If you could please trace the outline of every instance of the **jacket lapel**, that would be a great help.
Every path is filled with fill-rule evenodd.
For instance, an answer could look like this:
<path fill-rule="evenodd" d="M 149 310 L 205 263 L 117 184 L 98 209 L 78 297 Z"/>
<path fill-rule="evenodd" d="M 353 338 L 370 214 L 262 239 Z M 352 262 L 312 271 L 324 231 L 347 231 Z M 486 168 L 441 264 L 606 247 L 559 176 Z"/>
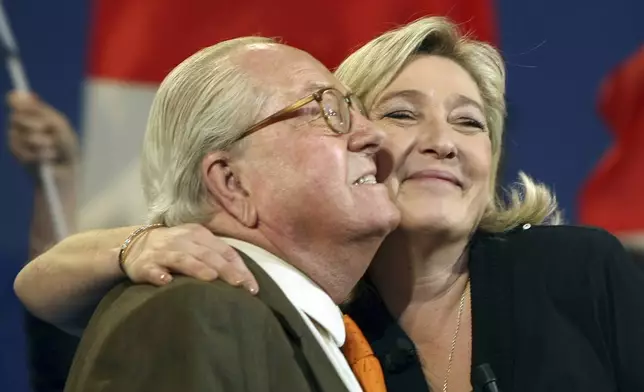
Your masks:
<path fill-rule="evenodd" d="M 244 253 L 238 250 L 250 271 L 254 276 L 260 288 L 258 298 L 271 308 L 291 340 L 300 347 L 307 363 L 301 364 L 307 367 L 319 391 L 347 391 L 346 387 L 327 356 L 303 320 L 300 314 L 277 285 L 259 265 Z"/>
<path fill-rule="evenodd" d="M 497 378 L 501 390 L 513 390 L 514 349 L 514 286 L 514 266 L 515 260 L 504 234 L 495 235 L 478 233 L 475 237 L 471 246 L 469 264 L 471 283 L 472 319 L 472 372 L 478 365 L 489 364 Z"/>

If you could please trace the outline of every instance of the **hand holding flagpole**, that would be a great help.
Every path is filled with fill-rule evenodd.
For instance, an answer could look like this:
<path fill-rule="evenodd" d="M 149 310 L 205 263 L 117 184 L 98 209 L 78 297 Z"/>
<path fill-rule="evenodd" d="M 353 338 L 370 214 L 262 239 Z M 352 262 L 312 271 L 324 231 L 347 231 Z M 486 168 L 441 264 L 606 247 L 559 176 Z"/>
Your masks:
<path fill-rule="evenodd" d="M 25 71 L 19 56 L 18 48 L 12 33 L 2 2 L 0 0 L 0 36 L 5 54 L 5 60 L 10 79 L 16 90 L 28 93 L 30 90 Z M 40 165 L 39 171 L 45 195 L 51 216 L 55 236 L 58 241 L 62 240 L 67 236 L 68 232 L 63 209 L 59 194 L 54 177 L 53 168 L 50 162 L 43 161 Z"/>

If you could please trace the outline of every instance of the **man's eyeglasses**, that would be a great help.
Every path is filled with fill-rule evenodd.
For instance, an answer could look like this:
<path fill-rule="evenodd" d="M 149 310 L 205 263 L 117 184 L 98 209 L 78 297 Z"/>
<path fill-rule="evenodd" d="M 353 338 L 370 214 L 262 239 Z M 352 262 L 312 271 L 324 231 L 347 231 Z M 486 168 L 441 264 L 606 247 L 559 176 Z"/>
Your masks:
<path fill-rule="evenodd" d="M 296 111 L 315 100 L 319 106 L 322 115 L 329 128 L 336 134 L 348 134 L 351 130 L 351 107 L 366 117 L 366 111 L 361 101 L 352 94 L 343 95 L 339 90 L 332 87 L 325 87 L 301 99 L 250 127 L 236 140 L 238 141 L 263 128 L 272 124 L 291 118 Z"/>

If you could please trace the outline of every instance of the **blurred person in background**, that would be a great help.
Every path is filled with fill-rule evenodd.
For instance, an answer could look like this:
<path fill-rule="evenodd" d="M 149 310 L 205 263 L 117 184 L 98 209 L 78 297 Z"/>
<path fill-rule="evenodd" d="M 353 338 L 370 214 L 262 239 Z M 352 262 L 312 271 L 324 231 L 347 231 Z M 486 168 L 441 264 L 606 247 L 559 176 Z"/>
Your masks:
<path fill-rule="evenodd" d="M 77 137 L 65 115 L 42 100 L 34 94 L 14 91 L 7 94 L 7 103 L 10 110 L 8 129 L 8 145 L 13 155 L 24 167 L 34 183 L 34 198 L 29 239 L 29 258 L 33 259 L 57 243 L 39 171 L 39 164 L 44 161 L 52 162 L 55 181 L 62 200 L 68 227 L 73 228 L 75 222 L 76 178 L 78 169 L 79 149 Z M 30 363 L 29 368 L 31 383 L 35 392 L 59 392 L 63 390 L 65 382 L 74 353 L 78 344 L 78 339 L 39 319 L 27 312 L 25 324 L 28 341 Z"/>
<path fill-rule="evenodd" d="M 489 45 L 462 36 L 455 25 L 442 18 L 425 18 L 380 36 L 361 48 L 342 64 L 335 74 L 363 99 L 372 117 L 389 135 L 384 147 L 392 156 L 394 173 L 386 182 L 403 218 L 400 226 L 384 243 L 347 310 L 361 329 L 382 366 L 388 390 L 422 391 L 433 390 L 468 391 L 481 365 L 490 364 L 503 391 L 595 391 L 644 389 L 644 347 L 639 336 L 644 324 L 644 276 L 628 258 L 618 240 L 600 229 L 540 225 L 558 222 L 555 198 L 547 188 L 522 175 L 521 188 L 511 188 L 509 204 L 496 191 L 497 169 L 501 154 L 505 109 L 505 68 L 499 53 Z M 53 322 L 79 328 L 109 287 L 124 278 L 118 263 L 118 249 L 133 228 L 122 228 L 77 234 L 60 243 L 23 270 L 16 280 L 16 291 L 31 310 Z M 237 263 L 226 246 L 199 224 L 156 229 L 135 245 L 124 267 L 131 280 L 162 285 L 171 281 L 171 272 L 210 279 Z M 255 290 L 257 285 L 243 268 L 239 271 Z M 240 284 L 237 279 L 220 274 L 230 284 Z M 37 268 L 44 263 L 51 266 L 45 273 Z"/>
<path fill-rule="evenodd" d="M 53 164 L 55 181 L 63 203 L 66 221 L 71 225 L 70 229 L 73 233 L 76 204 L 76 180 L 79 158 L 79 146 L 77 137 L 66 116 L 32 93 L 14 91 L 7 94 L 7 103 L 10 110 L 8 137 L 10 150 L 15 157 L 25 168 L 34 181 L 35 189 L 32 220 L 29 242 L 31 259 L 56 244 L 57 240 L 52 229 L 53 227 L 43 187 L 38 170 L 41 162 L 49 162 Z"/>
<path fill-rule="evenodd" d="M 580 200 L 580 221 L 585 224 L 602 227 L 616 235 L 624 244 L 639 264 L 644 268 L 644 44 L 617 67 L 603 80 L 599 91 L 598 112 L 611 132 L 614 139 L 613 144 L 602 158 L 587 180 L 582 190 Z"/>

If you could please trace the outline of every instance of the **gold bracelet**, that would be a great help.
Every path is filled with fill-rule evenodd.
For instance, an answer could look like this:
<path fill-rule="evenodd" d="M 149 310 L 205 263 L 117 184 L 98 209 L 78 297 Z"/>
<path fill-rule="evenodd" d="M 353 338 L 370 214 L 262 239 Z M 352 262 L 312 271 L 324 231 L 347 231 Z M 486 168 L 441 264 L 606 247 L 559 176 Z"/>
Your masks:
<path fill-rule="evenodd" d="M 120 270 L 127 276 L 124 265 L 126 257 L 132 243 L 141 235 L 150 230 L 161 227 L 166 226 L 160 222 L 155 224 L 145 225 L 140 227 L 135 230 L 129 235 L 121 246 L 119 252 L 118 258 Z"/>

